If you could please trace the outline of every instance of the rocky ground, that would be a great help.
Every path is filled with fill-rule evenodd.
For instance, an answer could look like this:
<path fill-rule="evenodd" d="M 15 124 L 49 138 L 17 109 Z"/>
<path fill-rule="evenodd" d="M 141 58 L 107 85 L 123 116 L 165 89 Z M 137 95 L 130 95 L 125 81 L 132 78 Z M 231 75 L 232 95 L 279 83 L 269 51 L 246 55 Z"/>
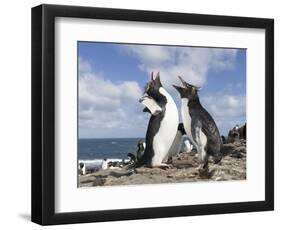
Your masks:
<path fill-rule="evenodd" d="M 160 168 L 153 168 L 141 167 L 136 169 L 135 172 L 128 173 L 128 171 L 123 170 L 114 170 L 110 169 L 106 170 L 102 170 L 97 172 L 81 176 L 79 176 L 79 187 L 103 186 L 112 185 L 121 185 L 144 184 L 171 183 L 187 182 L 206 181 L 217 181 L 238 180 L 242 180 L 246 179 L 246 144 L 242 139 L 233 143 L 224 144 L 223 152 L 224 156 L 219 164 L 214 164 L 210 158 L 209 163 L 210 176 L 205 177 L 200 176 L 197 168 L 198 166 L 198 162 L 196 152 L 185 153 L 181 153 L 174 157 L 173 156 L 171 167 L 166 169 Z"/>

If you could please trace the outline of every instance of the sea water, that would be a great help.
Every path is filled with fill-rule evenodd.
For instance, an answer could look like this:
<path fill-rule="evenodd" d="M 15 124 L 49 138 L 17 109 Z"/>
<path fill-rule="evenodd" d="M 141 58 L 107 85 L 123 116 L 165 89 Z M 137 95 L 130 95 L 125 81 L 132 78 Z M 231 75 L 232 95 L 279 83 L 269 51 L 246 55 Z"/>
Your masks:
<path fill-rule="evenodd" d="M 100 138 L 98 139 L 78 139 L 78 162 L 82 162 L 86 164 L 86 165 L 99 166 L 102 164 L 103 159 L 107 159 L 107 161 L 118 161 L 127 160 L 127 153 L 132 153 L 136 155 L 138 141 L 144 141 L 144 138 Z"/>

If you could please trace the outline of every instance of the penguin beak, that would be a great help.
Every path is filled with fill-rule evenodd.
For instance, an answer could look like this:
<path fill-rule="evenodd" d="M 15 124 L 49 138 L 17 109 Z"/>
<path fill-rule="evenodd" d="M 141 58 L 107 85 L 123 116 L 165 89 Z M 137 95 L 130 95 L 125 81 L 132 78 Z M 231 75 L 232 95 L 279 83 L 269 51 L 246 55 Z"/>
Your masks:
<path fill-rule="evenodd" d="M 180 86 L 175 85 L 171 85 L 180 93 L 181 96 L 183 89 L 184 91 L 184 88 Z"/>
<path fill-rule="evenodd" d="M 185 96 L 184 95 L 186 90 L 186 88 L 180 86 L 174 85 L 172 86 L 177 90 L 180 95 L 181 98 Z"/>
<path fill-rule="evenodd" d="M 139 100 L 140 103 L 143 101 L 147 98 L 151 98 L 151 97 L 145 94 L 145 95 L 142 96 Z"/>
<path fill-rule="evenodd" d="M 189 87 L 193 88 L 197 90 L 200 90 L 201 88 L 202 87 L 198 87 L 190 84 L 186 82 L 179 76 L 178 77 L 183 85 L 184 87 L 188 88 Z"/>
<path fill-rule="evenodd" d="M 180 80 L 183 86 L 187 87 L 188 84 L 179 76 L 178 77 Z"/>
<path fill-rule="evenodd" d="M 175 85 L 171 85 L 178 91 L 181 91 L 179 90 L 183 88 L 182 87 Z"/>
<path fill-rule="evenodd" d="M 142 96 L 139 100 L 140 104 L 145 98 L 145 96 Z"/>

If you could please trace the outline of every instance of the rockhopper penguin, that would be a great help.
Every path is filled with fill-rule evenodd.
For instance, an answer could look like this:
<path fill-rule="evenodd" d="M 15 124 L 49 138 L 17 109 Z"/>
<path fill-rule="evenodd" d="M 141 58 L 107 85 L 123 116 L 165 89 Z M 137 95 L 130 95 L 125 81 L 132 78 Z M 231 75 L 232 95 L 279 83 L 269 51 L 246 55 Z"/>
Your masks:
<path fill-rule="evenodd" d="M 179 78 L 183 86 L 177 86 L 173 85 L 177 90 L 180 93 L 182 105 L 181 106 L 181 115 L 185 130 L 189 140 L 191 141 L 197 150 L 199 158 L 199 170 L 200 174 L 205 175 L 208 171 L 208 160 L 209 156 L 213 156 L 214 162 L 217 163 L 221 161 L 222 155 L 222 143 L 219 131 L 214 120 L 208 112 L 204 108 L 201 104 L 199 99 L 198 92 L 199 88 L 190 84 L 186 82 L 180 77 Z"/>
<path fill-rule="evenodd" d="M 177 131 L 179 120 L 178 115 L 178 111 L 175 103 L 173 99 L 167 91 L 163 87 L 161 83 L 159 72 L 156 76 L 154 80 L 153 76 L 153 72 L 150 81 L 146 84 L 144 92 L 145 94 L 141 99 L 140 97 L 140 102 L 146 106 L 143 112 L 150 112 L 151 114 L 146 134 L 145 140 L 146 146 L 143 154 L 137 164 L 137 166 L 145 165 L 151 167 L 167 166 L 163 161 L 167 156 L 175 138 Z"/>

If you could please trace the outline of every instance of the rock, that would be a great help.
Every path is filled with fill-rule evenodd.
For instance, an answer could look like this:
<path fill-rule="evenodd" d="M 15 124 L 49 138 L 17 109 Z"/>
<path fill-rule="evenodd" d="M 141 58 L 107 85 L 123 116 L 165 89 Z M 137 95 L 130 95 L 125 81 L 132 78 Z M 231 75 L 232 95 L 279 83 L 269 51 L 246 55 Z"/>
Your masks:
<path fill-rule="evenodd" d="M 223 149 L 222 151 L 224 155 L 228 155 L 233 157 L 240 158 L 244 157 L 246 154 L 246 144 L 243 140 L 239 140 L 232 143 L 228 143 L 223 145 Z"/>
<path fill-rule="evenodd" d="M 84 175 L 79 175 L 79 187 L 102 186 L 122 185 L 145 184 L 174 183 L 188 182 L 205 181 L 217 181 L 240 180 L 246 180 L 246 140 L 240 139 L 230 143 L 224 144 L 222 151 L 224 156 L 219 164 L 214 164 L 211 158 L 209 162 L 209 172 L 199 172 L 198 167 L 199 165 L 197 153 L 194 149 L 191 153 L 184 152 L 172 157 L 170 160 L 170 167 L 161 168 L 155 167 L 157 168 L 141 167 L 130 171 L 123 169 L 116 170 L 111 169 L 103 170 Z"/>
<path fill-rule="evenodd" d="M 79 176 L 79 187 L 100 186 L 125 185 L 142 184 L 176 183 L 186 182 L 207 181 L 245 180 L 246 178 L 246 154 L 242 151 L 245 151 L 245 147 L 238 143 L 231 143 L 224 146 L 226 152 L 220 164 L 214 164 L 210 160 L 208 174 L 204 175 L 200 175 L 198 168 L 198 158 L 194 154 L 190 155 L 189 153 L 181 153 L 181 160 L 178 160 L 178 156 L 174 156 L 172 160 L 173 162 L 170 168 L 166 169 L 142 167 L 135 169 L 135 172 L 120 176 L 120 171 L 123 172 L 122 170 L 101 170 L 101 171 L 85 175 Z"/>
<path fill-rule="evenodd" d="M 94 181 L 93 179 L 92 186 L 101 186 L 105 184 L 106 180 L 105 178 L 96 178 Z"/>
<path fill-rule="evenodd" d="M 240 151 L 236 150 L 234 150 L 231 154 L 230 156 L 233 157 L 238 158 L 242 158 L 243 156 Z"/>
<path fill-rule="evenodd" d="M 232 143 L 236 141 L 242 140 L 246 140 L 246 122 L 244 125 L 240 127 L 237 125 L 230 130 L 228 134 L 227 141 L 228 143 Z"/>

